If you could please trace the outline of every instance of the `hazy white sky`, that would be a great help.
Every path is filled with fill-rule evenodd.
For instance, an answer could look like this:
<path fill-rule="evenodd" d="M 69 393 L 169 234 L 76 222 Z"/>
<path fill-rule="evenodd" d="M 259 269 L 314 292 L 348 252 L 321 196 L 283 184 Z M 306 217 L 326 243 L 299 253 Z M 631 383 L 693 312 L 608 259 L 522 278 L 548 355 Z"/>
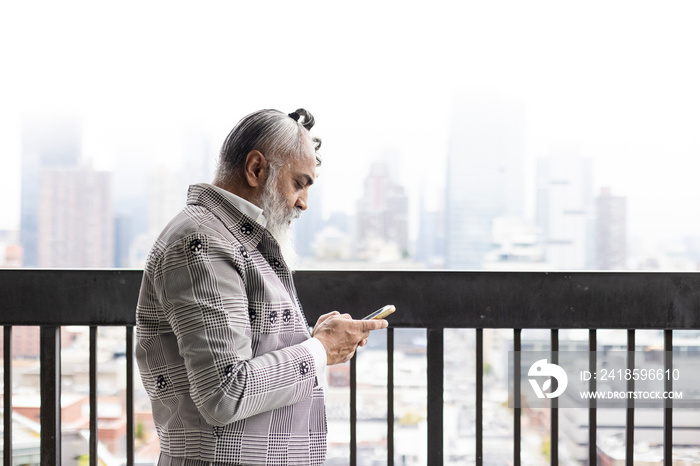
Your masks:
<path fill-rule="evenodd" d="M 700 1 L 615 2 L 519 1 L 402 2 L 376 1 L 343 3 L 334 2 L 146 2 L 0 2 L 0 186 L 0 229 L 19 226 L 19 118 L 23 111 L 70 108 L 85 116 L 85 152 L 101 166 L 113 166 L 115 157 L 129 157 L 115 148 L 132 145 L 148 156 L 133 160 L 147 167 L 163 161 L 182 161 L 179 133 L 184 125 L 195 125 L 210 134 L 217 146 L 238 119 L 253 110 L 269 107 L 290 111 L 302 105 L 317 116 L 317 132 L 323 139 L 326 209 L 352 210 L 369 163 L 388 156 L 415 203 L 421 192 L 431 203 L 442 196 L 450 115 L 457 96 L 505 98 L 522 103 L 526 111 L 526 155 L 531 176 L 536 157 L 552 154 L 552 148 L 562 144 L 578 147 L 582 155 L 593 157 L 597 186 L 611 186 L 614 193 L 628 196 L 631 232 L 653 238 L 700 234 L 700 218 L 695 213 L 700 196 L 697 180 L 700 170 Z"/>

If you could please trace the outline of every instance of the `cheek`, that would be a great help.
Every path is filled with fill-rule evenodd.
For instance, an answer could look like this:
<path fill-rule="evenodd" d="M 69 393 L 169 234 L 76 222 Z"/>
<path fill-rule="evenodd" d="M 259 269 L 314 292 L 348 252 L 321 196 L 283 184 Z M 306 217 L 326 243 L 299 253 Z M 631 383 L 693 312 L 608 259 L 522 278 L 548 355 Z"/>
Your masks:
<path fill-rule="evenodd" d="M 295 192 L 291 192 L 285 193 L 285 201 L 286 205 L 288 208 L 292 208 L 295 206 L 297 198 L 298 197 Z"/>

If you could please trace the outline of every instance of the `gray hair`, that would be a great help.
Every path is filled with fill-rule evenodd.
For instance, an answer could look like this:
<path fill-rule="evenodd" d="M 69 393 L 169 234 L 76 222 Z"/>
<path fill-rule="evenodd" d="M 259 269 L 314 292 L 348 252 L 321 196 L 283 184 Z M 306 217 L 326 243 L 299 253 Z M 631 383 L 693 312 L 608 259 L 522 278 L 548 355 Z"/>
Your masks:
<path fill-rule="evenodd" d="M 239 172 L 245 161 L 248 153 L 254 150 L 260 151 L 271 165 L 280 166 L 288 158 L 297 157 L 304 152 L 305 147 L 309 140 L 313 143 L 317 166 L 321 165 L 321 158 L 317 152 L 321 144 L 320 138 L 312 137 L 309 132 L 315 123 L 314 117 L 306 109 L 299 109 L 289 114 L 285 114 L 277 110 L 266 109 L 252 113 L 243 118 L 230 132 L 221 148 L 216 177 L 220 179 L 231 179 Z"/>

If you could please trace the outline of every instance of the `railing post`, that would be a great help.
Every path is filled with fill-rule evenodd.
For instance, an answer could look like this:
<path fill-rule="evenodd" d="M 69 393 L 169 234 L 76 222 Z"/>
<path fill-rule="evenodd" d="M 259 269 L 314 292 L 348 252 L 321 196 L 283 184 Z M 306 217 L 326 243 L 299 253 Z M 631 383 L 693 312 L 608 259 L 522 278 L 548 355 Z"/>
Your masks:
<path fill-rule="evenodd" d="M 550 415 L 550 466 L 558 466 L 558 451 L 559 415 L 558 406 L 559 406 L 557 397 L 550 399 L 551 406 Z M 551 329 L 551 342 L 552 364 L 558 364 L 559 360 L 559 336 L 558 329 Z"/>
<path fill-rule="evenodd" d="M 128 325 L 126 328 L 126 418 L 126 432 L 127 462 L 126 466 L 134 466 L 135 458 L 135 446 L 134 442 L 135 432 L 134 401 L 134 327 Z"/>
<path fill-rule="evenodd" d="M 513 377 L 514 391 L 513 407 L 514 405 L 513 416 L 514 429 L 513 450 L 513 466 L 521 466 L 521 376 L 521 341 L 522 329 L 513 329 L 514 347 L 514 372 Z"/>
<path fill-rule="evenodd" d="M 4 412 L 4 442 L 3 446 L 4 466 L 12 466 L 12 385 L 12 326 L 4 326 L 3 347 L 4 368 L 3 366 L 4 376 L 3 406 Z"/>
<path fill-rule="evenodd" d="M 589 466 L 597 466 L 597 402 L 593 397 L 589 401 Z M 589 373 L 595 373 L 597 365 L 597 334 L 595 329 L 589 329 Z M 596 390 L 597 382 L 595 377 L 591 377 L 589 381 L 589 391 L 593 394 Z"/>
<path fill-rule="evenodd" d="M 394 408 L 394 328 L 390 326 L 387 330 L 387 466 L 394 466 L 394 419 L 395 415 Z"/>
<path fill-rule="evenodd" d="M 97 326 L 90 326 L 89 361 L 89 392 L 90 414 L 89 460 L 89 466 L 97 466 L 98 462 L 98 431 L 97 394 Z"/>
<path fill-rule="evenodd" d="M 41 397 L 40 420 L 41 425 L 40 456 L 42 466 L 56 466 L 61 464 L 61 415 L 60 392 L 60 326 L 42 326 L 40 330 L 41 341 L 40 352 L 40 389 Z"/>
<path fill-rule="evenodd" d="M 483 329 L 477 328 L 476 331 L 476 388 L 476 414 L 475 418 L 476 430 L 475 434 L 476 462 L 476 466 L 481 466 L 483 463 L 483 374 L 484 370 L 483 363 Z"/>
<path fill-rule="evenodd" d="M 664 439 L 663 446 L 664 453 L 663 456 L 663 462 L 664 466 L 671 466 L 673 461 L 673 400 L 669 398 L 665 400 L 664 409 L 663 434 Z M 664 391 L 671 392 L 673 388 L 672 379 L 669 374 L 673 372 L 673 360 L 672 356 L 673 346 L 673 330 L 667 328 L 664 332 Z"/>
<path fill-rule="evenodd" d="M 444 366 L 444 333 L 443 329 L 428 328 L 427 333 L 427 381 L 428 441 L 427 465 L 432 466 L 441 466 L 443 462 L 443 414 Z"/>
<path fill-rule="evenodd" d="M 627 400 L 626 415 L 626 457 L 625 464 L 628 466 L 634 466 L 634 438 L 635 420 L 634 399 Z M 635 365 L 635 353 L 636 345 L 634 329 L 628 329 L 627 334 L 627 368 L 632 371 Z M 630 392 L 634 391 L 634 381 L 632 377 L 627 381 L 626 390 Z"/>
<path fill-rule="evenodd" d="M 350 466 L 357 466 L 357 374 L 357 368 L 356 364 L 357 360 L 357 354 L 356 352 L 350 361 L 350 462 Z"/>

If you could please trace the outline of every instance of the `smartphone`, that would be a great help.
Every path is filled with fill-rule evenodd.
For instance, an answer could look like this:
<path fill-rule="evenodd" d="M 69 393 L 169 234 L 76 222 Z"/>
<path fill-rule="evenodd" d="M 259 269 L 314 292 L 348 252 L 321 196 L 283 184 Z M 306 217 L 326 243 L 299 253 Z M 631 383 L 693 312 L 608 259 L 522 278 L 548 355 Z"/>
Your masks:
<path fill-rule="evenodd" d="M 381 308 L 373 312 L 362 319 L 363 320 L 382 319 L 389 315 L 393 313 L 396 309 L 394 305 L 386 305 Z"/>

